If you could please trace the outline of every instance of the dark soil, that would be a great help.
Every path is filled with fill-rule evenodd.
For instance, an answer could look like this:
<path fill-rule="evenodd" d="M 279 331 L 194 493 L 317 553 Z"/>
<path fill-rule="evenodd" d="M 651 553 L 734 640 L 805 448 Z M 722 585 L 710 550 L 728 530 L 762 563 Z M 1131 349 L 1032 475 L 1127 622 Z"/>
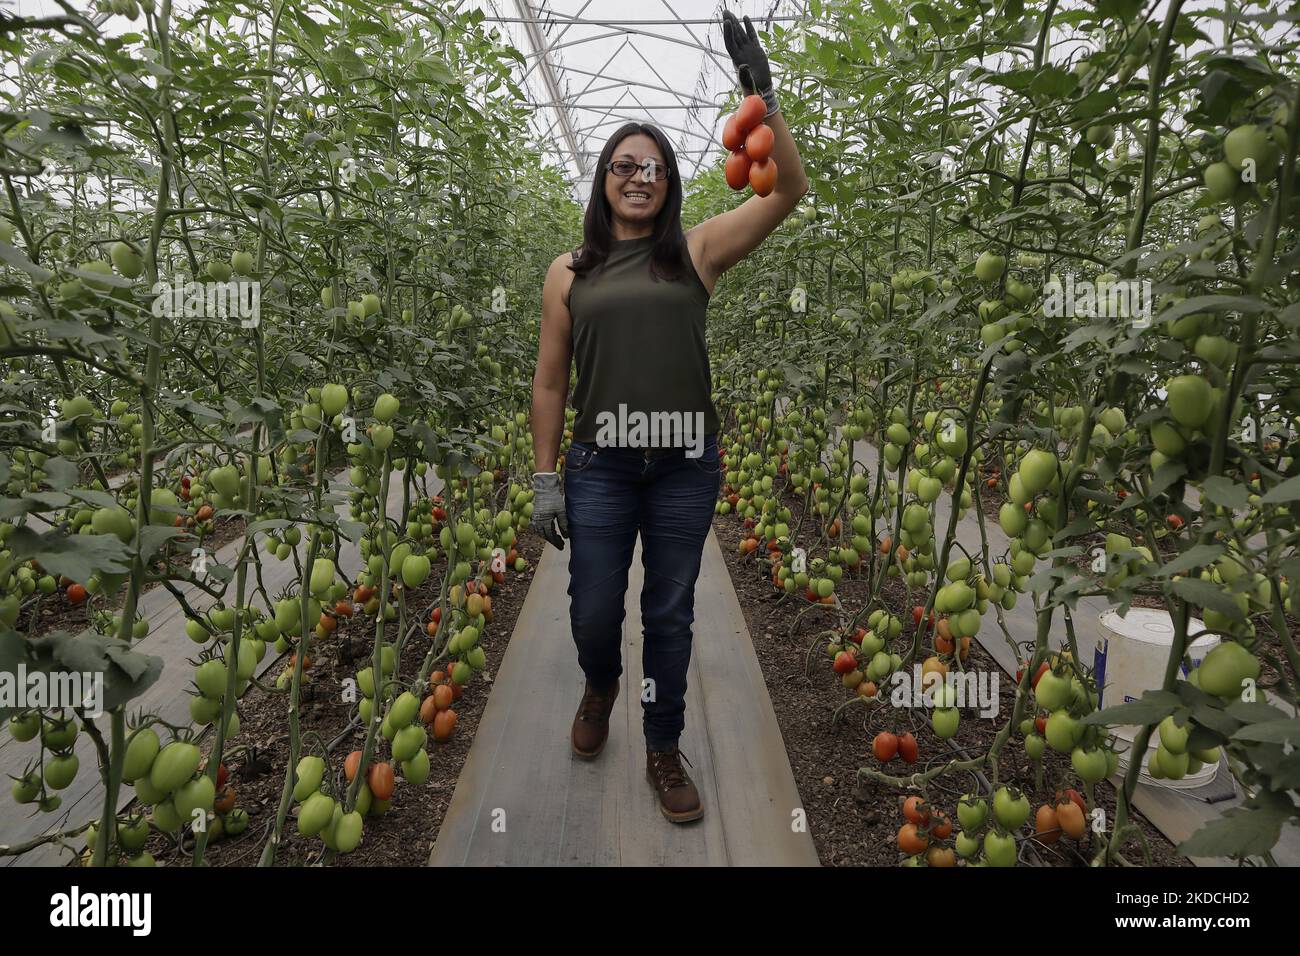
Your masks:
<path fill-rule="evenodd" d="M 965 668 L 998 677 L 999 718 L 984 718 L 964 708 L 957 736 L 946 743 L 932 733 L 922 709 L 890 706 L 888 702 L 865 704 L 834 675 L 826 650 L 825 629 L 843 624 L 869 601 L 869 570 L 851 578 L 847 572 L 835 590 L 844 610 L 816 608 L 797 594 L 782 598 L 756 560 L 762 551 L 742 556 L 735 545 L 745 533 L 739 517 L 718 515 L 714 522 L 765 678 L 820 859 L 825 865 L 894 866 L 904 857 L 895 844 L 898 829 L 904 823 L 899 802 L 910 791 L 857 776 L 863 766 L 897 776 L 923 771 L 945 761 L 983 755 L 1013 710 L 1015 683 L 975 641 Z M 1002 751 L 998 781 L 1024 789 L 1035 807 L 1051 799 L 1068 766 L 1069 758 L 1048 750 L 1042 762 L 1042 786 L 1038 785 L 1017 731 Z M 1025 863 L 1054 866 L 1085 866 L 1096 847 L 1062 838 L 1050 847 L 1035 839 L 1021 839 L 1020 860 Z M 872 737 L 881 730 L 914 732 L 919 744 L 919 760 L 910 767 L 897 758 L 882 768 L 870 752 Z M 957 798 L 978 784 L 972 771 L 952 771 L 933 780 L 925 793 L 930 802 L 954 818 Z M 915 632 L 910 607 L 917 602 L 898 579 L 887 578 L 881 597 L 887 609 L 903 618 L 905 629 L 892 648 L 905 657 Z M 1190 866 L 1156 828 L 1138 816 L 1154 865 Z M 1114 819 L 1115 792 L 1107 782 L 1096 786 L 1096 802 Z M 1135 839 L 1123 850 L 1130 862 L 1143 862 L 1143 849 Z M 796 543 L 808 548 L 816 541 L 812 528 L 805 526 Z M 794 520 L 798 522 L 800 502 L 787 498 Z M 850 700 L 839 721 L 832 721 L 836 708 Z M 923 646 L 917 662 L 932 653 Z"/>
<path fill-rule="evenodd" d="M 432 773 L 419 789 L 399 778 L 389 811 L 381 818 L 367 817 L 362 844 L 351 854 L 333 856 L 333 866 L 426 866 L 491 690 L 494 672 L 501 662 L 542 550 L 544 540 L 527 530 L 518 535 L 517 550 L 530 564 L 523 573 L 506 572 L 505 581 L 491 590 L 493 618 L 481 639 L 488 665 L 469 682 L 460 700 L 452 704 L 459 717 L 452 738 L 445 743 L 428 742 Z M 284 782 L 289 749 L 287 695 L 253 686 L 239 702 L 240 734 L 228 747 L 225 761 L 240 806 L 250 814 L 250 825 L 242 835 L 209 844 L 204 859 L 213 866 L 255 866 L 272 829 Z M 343 760 L 350 751 L 364 747 L 365 729 L 355 717 L 357 705 L 342 701 L 341 684 L 370 663 L 376 619 L 359 611 L 308 657 L 312 662 L 304 683 L 300 721 L 304 752 L 320 753 L 322 743 L 330 746 L 330 769 L 337 793 L 344 792 Z M 440 559 L 423 588 L 405 593 L 409 616 L 418 627 L 402 648 L 398 679 L 412 680 L 419 671 L 431 643 L 423 628 L 439 595 L 446 558 Z M 276 865 L 317 865 L 328 851 L 320 839 L 297 834 L 293 808 L 290 812 L 276 857 Z M 156 831 L 146 848 L 163 864 L 189 864 L 193 839 L 187 835 L 181 846 Z M 269 688 L 288 665 L 287 656 L 266 671 L 261 681 Z M 387 741 L 376 736 L 377 759 L 388 759 Z M 395 621 L 386 627 L 385 642 L 398 639 Z"/>

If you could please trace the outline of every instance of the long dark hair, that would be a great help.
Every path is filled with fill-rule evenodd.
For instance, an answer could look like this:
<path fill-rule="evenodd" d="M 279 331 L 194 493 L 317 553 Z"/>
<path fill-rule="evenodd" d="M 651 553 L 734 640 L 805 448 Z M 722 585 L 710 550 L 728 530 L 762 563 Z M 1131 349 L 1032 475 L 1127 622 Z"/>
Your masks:
<path fill-rule="evenodd" d="M 592 189 L 584 219 L 584 241 L 570 267 L 578 276 L 585 276 L 600 269 L 606 261 L 612 246 L 612 212 L 605 191 L 607 173 L 605 166 L 622 140 L 638 133 L 648 135 L 657 142 L 670 172 L 667 181 L 668 192 L 663 206 L 655 219 L 651 260 L 652 275 L 669 281 L 683 276 L 687 247 L 681 224 L 682 186 L 675 153 L 669 140 L 658 127 L 647 123 L 629 122 L 617 130 L 605 144 L 594 172 Z"/>

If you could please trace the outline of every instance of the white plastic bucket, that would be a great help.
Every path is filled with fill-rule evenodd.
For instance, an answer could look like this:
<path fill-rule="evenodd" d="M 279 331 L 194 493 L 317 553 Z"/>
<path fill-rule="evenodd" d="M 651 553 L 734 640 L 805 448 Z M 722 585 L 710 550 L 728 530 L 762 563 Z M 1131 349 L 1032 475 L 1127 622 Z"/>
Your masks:
<path fill-rule="evenodd" d="M 1094 653 L 1094 669 L 1099 689 L 1099 707 L 1113 706 L 1139 699 L 1145 691 L 1161 687 L 1174 633 L 1173 621 L 1169 613 L 1163 609 L 1131 607 L 1122 617 L 1114 607 L 1100 614 L 1100 623 L 1107 637 L 1097 644 Z M 1207 766 L 1178 780 L 1151 778 L 1144 765 L 1141 775 L 1142 783 L 1184 789 L 1200 787 L 1212 781 L 1218 769 L 1217 765 Z M 1192 617 L 1188 623 L 1188 633 L 1191 638 L 1188 653 L 1194 667 L 1221 641 L 1217 635 L 1196 636 L 1205 630 L 1204 622 Z M 1136 724 L 1110 728 L 1116 733 L 1121 769 L 1127 768 L 1127 751 L 1139 728 Z M 1153 754 L 1160 738 L 1157 730 L 1151 734 L 1147 754 Z"/>

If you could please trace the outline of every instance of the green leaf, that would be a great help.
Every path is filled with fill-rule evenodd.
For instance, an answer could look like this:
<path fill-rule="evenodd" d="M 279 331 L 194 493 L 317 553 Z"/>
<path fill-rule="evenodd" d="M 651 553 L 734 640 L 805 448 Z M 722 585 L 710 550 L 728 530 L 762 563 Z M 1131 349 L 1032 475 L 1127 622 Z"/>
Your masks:
<path fill-rule="evenodd" d="M 1203 295 L 1184 300 L 1161 312 L 1155 318 L 1159 322 L 1171 321 L 1191 314 L 1205 312 L 1222 312 L 1251 313 L 1268 311 L 1273 307 L 1267 302 L 1256 297 L 1228 295 Z"/>
<path fill-rule="evenodd" d="M 28 273 L 36 283 L 44 282 L 53 277 L 54 273 L 30 261 L 22 251 L 6 242 L 0 241 L 0 259 Z"/>
<path fill-rule="evenodd" d="M 189 533 L 186 529 L 169 526 L 148 525 L 142 529 L 140 537 L 141 543 L 141 557 L 144 562 L 150 561 L 162 548 L 166 542 L 172 539 Z"/>
<path fill-rule="evenodd" d="M 1300 718 L 1290 718 L 1245 725 L 1233 735 L 1233 739 L 1270 743 L 1300 745 Z"/>
<path fill-rule="evenodd" d="M 1223 476 L 1215 475 L 1206 479 L 1202 488 L 1204 497 L 1212 503 L 1226 508 L 1237 509 L 1244 508 L 1248 503 L 1248 489 L 1243 485 L 1238 484 Z"/>
<path fill-rule="evenodd" d="M 1199 607 L 1212 609 L 1225 614 L 1235 620 L 1242 620 L 1242 613 L 1236 602 L 1220 586 L 1204 580 L 1188 578 L 1172 582 L 1172 591 L 1185 601 Z"/>
<path fill-rule="evenodd" d="M 120 707 L 141 694 L 156 682 L 162 671 L 163 658 L 138 653 L 116 638 L 89 631 L 79 634 L 57 631 L 29 641 L 7 627 L 0 631 L 0 671 L 15 673 L 19 663 L 24 664 L 28 674 L 65 675 L 83 674 L 92 676 L 88 684 L 83 680 L 83 690 L 90 693 L 96 689 L 93 675 L 102 675 L 102 698 L 93 702 L 106 711 Z M 13 707 L 0 707 L 0 719 L 5 719 L 15 711 Z"/>
<path fill-rule="evenodd" d="M 1261 500 L 1261 504 L 1276 504 L 1300 500 L 1300 475 L 1297 475 L 1272 488 Z"/>
<path fill-rule="evenodd" d="M 1189 570 L 1203 567 L 1217 560 L 1226 550 L 1223 545 L 1196 545 L 1179 555 L 1160 568 L 1159 576 L 1166 577 L 1184 573 Z"/>
<path fill-rule="evenodd" d="M 50 487 L 63 492 L 78 482 L 80 476 L 77 466 L 72 462 L 64 458 L 49 458 L 42 467 L 46 474 L 46 480 Z"/>
<path fill-rule="evenodd" d="M 65 576 L 76 582 L 84 583 L 97 573 L 125 573 L 129 571 L 130 553 L 125 545 L 114 535 L 67 535 L 55 530 L 39 535 L 29 527 L 16 528 L 6 541 L 17 561 L 36 560 L 51 574 Z"/>
<path fill-rule="evenodd" d="M 1081 723 L 1091 725 L 1111 726 L 1118 725 L 1154 725 L 1179 709 L 1183 704 L 1176 694 L 1164 691 L 1146 691 L 1140 699 L 1093 712 L 1082 719 Z"/>
<path fill-rule="evenodd" d="M 1213 820 L 1178 846 L 1179 852 L 1188 856 L 1239 858 L 1262 855 L 1272 849 L 1280 837 L 1282 827 L 1290 815 L 1280 806 L 1266 805 L 1257 807 L 1238 807 L 1227 810 L 1217 819 Z"/>
<path fill-rule="evenodd" d="M 1277 707 L 1260 700 L 1252 701 L 1246 701 L 1236 700 L 1224 710 L 1231 716 L 1242 723 L 1255 723 L 1289 719 L 1287 714 Z"/>

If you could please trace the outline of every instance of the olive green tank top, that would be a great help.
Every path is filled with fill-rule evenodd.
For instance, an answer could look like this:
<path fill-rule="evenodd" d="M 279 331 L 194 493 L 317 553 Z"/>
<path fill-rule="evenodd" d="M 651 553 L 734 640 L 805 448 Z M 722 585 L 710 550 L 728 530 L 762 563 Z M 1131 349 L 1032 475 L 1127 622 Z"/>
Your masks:
<path fill-rule="evenodd" d="M 653 236 L 614 241 L 603 271 L 573 278 L 569 299 L 577 380 L 572 399 L 576 414 L 573 437 L 578 441 L 605 447 L 686 447 L 718 431 L 719 421 L 713 402 L 706 339 L 706 312 L 710 296 L 687 254 L 684 275 L 675 282 L 655 278 L 649 270 Z"/>

